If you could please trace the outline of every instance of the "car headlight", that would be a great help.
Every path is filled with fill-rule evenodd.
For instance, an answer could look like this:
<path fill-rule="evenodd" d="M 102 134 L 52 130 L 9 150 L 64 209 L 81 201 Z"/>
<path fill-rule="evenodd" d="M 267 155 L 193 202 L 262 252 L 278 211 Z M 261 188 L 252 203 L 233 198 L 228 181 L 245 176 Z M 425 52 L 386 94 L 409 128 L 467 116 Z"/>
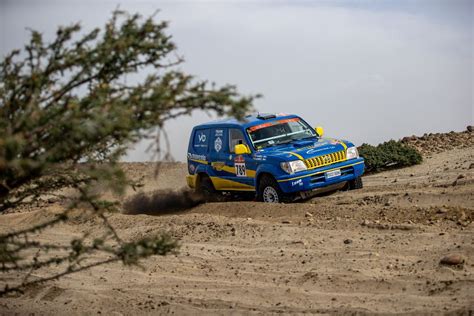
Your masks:
<path fill-rule="evenodd" d="M 308 169 L 302 160 L 294 160 L 296 161 L 284 162 L 283 162 L 280 164 L 282 169 L 289 174 L 292 174 L 300 171 L 304 171 Z"/>
<path fill-rule="evenodd" d="M 357 148 L 355 147 L 351 147 L 347 149 L 346 154 L 347 159 L 350 159 L 359 158 L 359 154 Z"/>

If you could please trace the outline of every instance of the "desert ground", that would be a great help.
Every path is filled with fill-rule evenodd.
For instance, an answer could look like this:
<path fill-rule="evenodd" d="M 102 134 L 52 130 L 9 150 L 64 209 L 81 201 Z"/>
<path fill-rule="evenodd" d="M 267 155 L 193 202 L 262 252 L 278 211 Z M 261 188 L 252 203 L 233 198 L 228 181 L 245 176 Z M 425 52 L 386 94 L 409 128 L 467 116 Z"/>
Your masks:
<path fill-rule="evenodd" d="M 405 139 L 423 152 L 425 162 L 416 166 L 364 176 L 364 189 L 353 191 L 341 191 L 298 203 L 272 205 L 248 201 L 209 203 L 163 215 L 141 215 L 109 214 L 109 219 L 123 239 L 131 239 L 164 231 L 178 239 L 181 246 L 178 254 L 164 257 L 154 257 L 143 262 L 144 269 L 116 264 L 98 267 L 29 289 L 24 293 L 0 298 L 0 315 L 79 314 L 131 315 L 142 314 L 358 314 L 473 314 L 474 304 L 474 133 L 464 132 Z M 157 177 L 154 175 L 155 163 L 128 163 L 123 166 L 131 178 L 144 177 L 144 192 L 167 189 L 178 190 L 185 186 L 186 165 L 181 163 L 161 164 Z M 50 201 L 38 207 L 0 216 L 1 232 L 39 222 L 57 212 L 61 205 Z M 78 215 L 74 220 L 41 234 L 40 240 L 68 240 L 76 234 L 100 231 L 100 222 Z M 455 254 L 462 260 L 452 265 L 441 264 L 440 259 Z M 127 197 L 135 193 L 129 190 Z"/>

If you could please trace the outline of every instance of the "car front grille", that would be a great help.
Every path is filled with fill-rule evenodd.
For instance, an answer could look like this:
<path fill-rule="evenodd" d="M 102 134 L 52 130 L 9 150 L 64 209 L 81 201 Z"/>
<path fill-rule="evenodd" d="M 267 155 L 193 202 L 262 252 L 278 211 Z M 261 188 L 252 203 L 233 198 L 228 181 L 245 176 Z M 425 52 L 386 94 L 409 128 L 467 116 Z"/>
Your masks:
<path fill-rule="evenodd" d="M 315 157 L 304 160 L 305 165 L 309 169 L 313 169 L 325 166 L 346 160 L 346 152 L 344 151 L 340 151 L 333 153 L 329 154 Z"/>

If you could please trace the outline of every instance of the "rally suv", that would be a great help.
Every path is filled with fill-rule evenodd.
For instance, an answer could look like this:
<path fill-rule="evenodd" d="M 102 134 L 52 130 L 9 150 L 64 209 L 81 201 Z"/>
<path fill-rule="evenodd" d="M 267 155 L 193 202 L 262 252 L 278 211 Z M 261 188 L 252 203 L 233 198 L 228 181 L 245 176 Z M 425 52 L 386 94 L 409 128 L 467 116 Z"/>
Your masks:
<path fill-rule="evenodd" d="M 194 127 L 191 134 L 187 154 L 188 170 L 187 181 L 188 185 L 207 196 L 213 196 L 220 193 L 248 192 L 259 200 L 266 202 L 280 202 L 309 197 L 322 192 L 344 188 L 351 189 L 362 188 L 362 175 L 364 171 L 364 160 L 359 155 L 356 147 L 349 141 L 324 138 L 322 127 L 313 128 L 299 116 L 283 114 L 260 114 L 255 116 L 248 116 L 243 120 L 229 119 L 202 124 Z"/>

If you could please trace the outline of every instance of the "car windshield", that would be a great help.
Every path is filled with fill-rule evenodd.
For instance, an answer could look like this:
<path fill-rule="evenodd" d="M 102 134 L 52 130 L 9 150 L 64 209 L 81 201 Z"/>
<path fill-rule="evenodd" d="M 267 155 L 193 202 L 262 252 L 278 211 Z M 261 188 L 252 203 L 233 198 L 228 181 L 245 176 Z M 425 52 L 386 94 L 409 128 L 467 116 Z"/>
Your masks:
<path fill-rule="evenodd" d="M 291 142 L 295 140 L 299 140 L 310 137 L 315 137 L 316 135 L 312 128 L 311 128 L 303 121 L 299 118 L 289 118 L 291 119 L 286 119 L 268 122 L 248 128 L 247 131 L 253 144 L 256 149 L 261 149 L 267 147 L 274 146 Z"/>

